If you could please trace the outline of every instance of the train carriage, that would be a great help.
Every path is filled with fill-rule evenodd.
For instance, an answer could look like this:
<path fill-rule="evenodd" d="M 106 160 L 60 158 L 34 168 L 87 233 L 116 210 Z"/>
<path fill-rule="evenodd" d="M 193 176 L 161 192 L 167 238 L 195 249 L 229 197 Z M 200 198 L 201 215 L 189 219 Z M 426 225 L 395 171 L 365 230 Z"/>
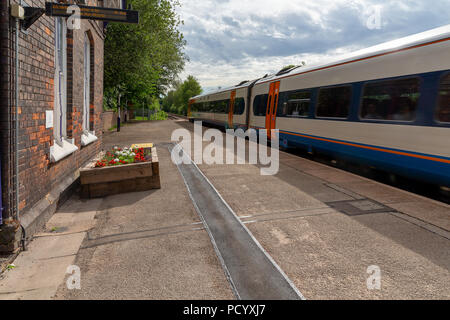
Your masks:
<path fill-rule="evenodd" d="M 308 67 L 302 66 L 281 74 L 274 75 L 240 85 L 237 89 L 229 88 L 222 91 L 196 97 L 191 102 L 213 101 L 218 97 L 228 98 L 232 105 L 234 91 L 239 93 L 239 97 L 245 98 L 244 116 L 233 116 L 230 108 L 223 110 L 229 114 L 216 114 L 213 108 L 208 115 L 191 111 L 191 118 L 211 121 L 229 127 L 243 126 L 258 129 L 279 129 L 281 145 L 285 147 L 301 147 L 357 162 L 401 175 L 449 187 L 450 183 L 450 25 L 386 43 L 357 52 L 322 65 Z"/>

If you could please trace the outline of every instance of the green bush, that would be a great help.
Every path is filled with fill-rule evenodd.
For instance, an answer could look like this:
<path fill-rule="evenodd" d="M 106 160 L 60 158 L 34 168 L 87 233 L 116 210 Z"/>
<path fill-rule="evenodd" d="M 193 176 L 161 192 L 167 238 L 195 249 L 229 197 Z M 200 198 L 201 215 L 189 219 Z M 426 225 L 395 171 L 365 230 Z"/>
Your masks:
<path fill-rule="evenodd" d="M 168 116 L 166 112 L 162 110 L 159 110 L 159 111 L 155 113 L 150 116 L 150 120 L 167 120 Z"/>

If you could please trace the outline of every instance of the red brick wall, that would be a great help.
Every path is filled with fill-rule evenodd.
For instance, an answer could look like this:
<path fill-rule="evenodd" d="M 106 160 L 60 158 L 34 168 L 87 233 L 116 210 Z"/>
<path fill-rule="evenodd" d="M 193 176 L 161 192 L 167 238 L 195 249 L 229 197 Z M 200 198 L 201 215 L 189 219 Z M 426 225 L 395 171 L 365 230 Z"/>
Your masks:
<path fill-rule="evenodd" d="M 82 20 L 81 29 L 68 32 L 67 44 L 68 62 L 67 130 L 68 137 L 74 138 L 79 150 L 59 162 L 52 164 L 49 158 L 50 147 L 53 143 L 53 128 L 45 129 L 45 111 L 54 109 L 54 19 L 44 15 L 25 33 L 21 32 L 19 44 L 20 87 L 19 102 L 20 124 L 19 150 L 20 208 L 23 214 L 41 199 L 67 175 L 73 172 L 100 151 L 103 126 L 101 120 L 103 92 L 103 31 L 100 23 Z M 8 136 L 8 110 L 14 110 L 14 79 L 8 75 L 14 71 L 13 47 L 14 31 L 9 26 L 9 15 L 6 1 L 1 0 L 0 20 L 0 45 L 2 52 L 0 70 L 2 78 L 0 78 L 0 119 L 1 146 L 3 169 L 2 186 L 4 205 L 11 207 L 8 192 L 11 188 L 12 167 L 10 159 L 11 153 Z M 100 140 L 86 147 L 81 147 L 83 95 L 84 36 L 87 31 L 91 37 L 91 55 L 92 68 L 91 77 L 91 128 Z M 36 7 L 44 7 L 45 0 L 28 0 L 27 3 Z M 90 5 L 94 5 L 97 1 L 89 1 Z"/>

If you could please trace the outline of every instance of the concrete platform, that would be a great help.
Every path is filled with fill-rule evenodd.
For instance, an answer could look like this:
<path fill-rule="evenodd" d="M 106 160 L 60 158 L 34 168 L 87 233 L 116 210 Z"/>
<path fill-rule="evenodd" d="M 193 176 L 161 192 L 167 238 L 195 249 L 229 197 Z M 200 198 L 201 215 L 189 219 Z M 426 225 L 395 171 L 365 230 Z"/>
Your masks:
<path fill-rule="evenodd" d="M 450 299 L 450 206 L 360 177 L 356 175 L 286 153 L 280 152 L 280 171 L 274 176 L 261 176 L 258 165 L 199 165 L 199 168 L 264 249 L 306 299 Z M 194 130 L 190 122 L 169 120 L 128 125 L 119 133 L 109 133 L 105 140 L 106 147 L 149 142 L 155 143 L 159 153 L 162 189 L 152 191 L 112 196 L 86 202 L 74 197 L 50 220 L 45 230 L 16 261 L 17 268 L 4 274 L 0 282 L 0 299 L 232 299 L 236 298 L 209 237 L 197 213 L 178 169 L 170 160 L 167 146 L 173 130 L 180 128 Z M 68 290 L 65 285 L 66 269 L 72 263 L 81 268 L 81 290 Z M 376 265 L 381 269 L 381 290 L 367 289 L 368 267 Z M 247 272 L 257 272 L 249 264 Z M 229 229 L 230 238 L 236 235 Z"/>
<path fill-rule="evenodd" d="M 307 299 L 450 299 L 450 234 L 448 230 L 450 219 L 450 206 L 357 176 L 353 174 L 289 154 L 280 152 L 280 170 L 276 176 L 260 176 L 258 167 L 253 165 L 200 165 L 199 167 L 231 207 L 242 219 L 253 234 Z M 383 208 L 377 213 L 368 214 L 361 211 L 359 215 L 351 216 L 329 207 L 337 202 L 362 203 L 362 208 Z M 369 276 L 366 269 L 374 264 L 381 269 L 381 290 L 368 290 L 366 282 Z"/>
<path fill-rule="evenodd" d="M 160 163 L 161 189 L 144 192 L 115 195 L 103 198 L 101 206 L 96 215 L 97 226 L 88 233 L 78 253 L 75 264 L 80 266 L 82 274 L 82 290 L 69 290 L 61 283 L 55 299 L 235 299 L 209 239 L 194 208 L 182 179 L 176 167 L 170 160 L 170 155 L 166 147 L 159 145 L 166 142 L 171 129 L 179 128 L 172 121 L 165 122 L 140 123 L 123 127 L 121 132 L 110 134 L 105 140 L 106 147 L 152 142 L 156 144 Z"/>

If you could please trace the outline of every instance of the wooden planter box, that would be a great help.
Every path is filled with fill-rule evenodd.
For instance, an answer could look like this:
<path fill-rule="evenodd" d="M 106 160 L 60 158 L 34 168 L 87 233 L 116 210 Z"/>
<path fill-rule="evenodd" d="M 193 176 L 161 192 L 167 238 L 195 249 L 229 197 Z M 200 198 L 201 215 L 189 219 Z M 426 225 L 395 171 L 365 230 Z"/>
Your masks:
<path fill-rule="evenodd" d="M 138 163 L 110 167 L 96 168 L 94 167 L 96 160 L 80 170 L 80 180 L 82 189 L 81 194 L 82 198 L 96 198 L 123 193 L 134 192 L 139 192 L 154 189 L 160 189 L 159 161 L 157 155 L 156 148 L 153 147 L 151 151 L 152 157 L 152 162 Z"/>

